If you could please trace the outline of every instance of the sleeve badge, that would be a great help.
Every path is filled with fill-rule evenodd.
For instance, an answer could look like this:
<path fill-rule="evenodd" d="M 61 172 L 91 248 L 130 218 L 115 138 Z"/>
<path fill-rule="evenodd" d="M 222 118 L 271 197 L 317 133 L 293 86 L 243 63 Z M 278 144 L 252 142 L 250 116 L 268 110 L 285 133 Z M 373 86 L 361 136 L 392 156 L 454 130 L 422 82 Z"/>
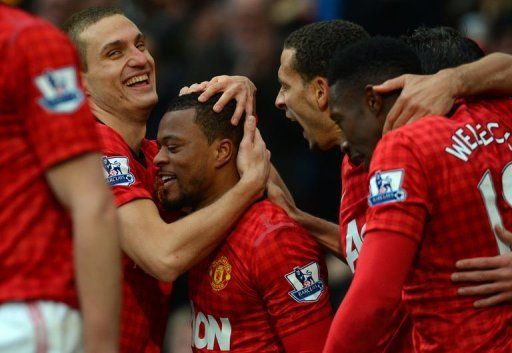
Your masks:
<path fill-rule="evenodd" d="M 318 263 L 314 262 L 302 267 L 294 267 L 293 271 L 289 273 L 285 276 L 288 281 L 294 289 L 288 293 L 296 302 L 317 302 L 324 290 L 324 284 L 319 275 L 319 268 Z"/>
<path fill-rule="evenodd" d="M 387 203 L 404 201 L 406 198 L 406 192 L 402 188 L 404 172 L 403 168 L 398 170 L 382 171 L 377 171 L 370 179 L 370 187 L 368 200 L 369 206 L 374 206 Z"/>
<path fill-rule="evenodd" d="M 77 74 L 75 68 L 71 66 L 51 71 L 48 71 L 41 75 L 35 78 L 35 84 L 42 96 L 38 102 L 40 105 L 48 111 L 56 113 L 73 113 L 81 105 L 84 100 L 84 95 L 78 87 L 77 80 Z"/>
<path fill-rule="evenodd" d="M 128 160 L 128 158 L 124 156 L 108 157 L 102 157 L 102 162 L 104 170 L 104 174 L 107 181 L 110 186 L 128 186 L 132 185 L 135 181 L 135 177 L 130 171 Z"/>

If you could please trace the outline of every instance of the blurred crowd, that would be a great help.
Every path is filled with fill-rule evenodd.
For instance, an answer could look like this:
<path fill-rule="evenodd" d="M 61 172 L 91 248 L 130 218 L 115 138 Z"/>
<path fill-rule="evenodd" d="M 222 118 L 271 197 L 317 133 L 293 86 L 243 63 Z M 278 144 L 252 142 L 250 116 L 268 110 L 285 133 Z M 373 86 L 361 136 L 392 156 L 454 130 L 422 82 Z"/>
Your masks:
<path fill-rule="evenodd" d="M 74 12 L 91 6 L 119 6 L 135 22 L 148 38 L 149 49 L 157 62 L 159 102 L 149 120 L 148 137 L 155 138 L 159 120 L 170 99 L 178 93 L 180 88 L 194 82 L 200 82 L 222 74 L 247 76 L 257 85 L 257 109 L 262 133 L 272 153 L 272 160 L 291 190 L 300 208 L 323 218 L 337 222 L 340 190 L 339 174 L 331 171 L 340 169 L 340 150 L 328 153 L 309 153 L 306 141 L 301 138 L 300 127 L 285 119 L 284 113 L 275 108 L 274 101 L 279 88 L 277 80 L 279 57 L 284 39 L 290 32 L 305 24 L 318 20 L 341 18 L 355 22 L 367 29 L 370 34 L 401 35 L 421 25 L 431 26 L 446 25 L 456 28 L 474 40 L 488 53 L 496 51 L 512 53 L 512 0 L 243 0 L 29 0 L 21 1 L 11 0 L 6 2 L 18 5 L 59 26 Z M 175 334 L 168 344 L 190 348 L 186 334 Z M 180 324 L 188 314 L 176 312 L 173 333 L 187 328 Z M 184 286 L 177 283 L 174 288 L 178 298 L 184 298 Z M 343 294 L 333 295 L 336 306 Z"/>
<path fill-rule="evenodd" d="M 148 129 L 149 138 L 155 136 L 159 121 L 170 99 L 185 85 L 206 80 L 221 74 L 249 76 L 258 88 L 258 114 L 261 122 L 260 127 L 271 150 L 273 161 L 294 194 L 297 204 L 304 210 L 333 221 L 337 219 L 339 187 L 339 175 L 325 172 L 335 170 L 339 163 L 339 151 L 323 154 L 312 154 L 307 151 L 307 144 L 299 132 L 289 133 L 289 129 L 299 129 L 273 106 L 278 91 L 277 72 L 281 47 L 285 37 L 292 31 L 312 21 L 335 18 L 343 18 L 360 24 L 372 34 L 391 35 L 403 34 L 421 25 L 431 26 L 446 25 L 456 28 L 478 42 L 487 53 L 495 51 L 512 52 L 512 0 L 276 0 L 26 0 L 9 0 L 59 26 L 75 11 L 92 6 L 120 6 L 149 38 L 150 50 L 157 63 L 159 102 L 150 119 Z M 328 200 L 324 195 L 332 195 Z"/>

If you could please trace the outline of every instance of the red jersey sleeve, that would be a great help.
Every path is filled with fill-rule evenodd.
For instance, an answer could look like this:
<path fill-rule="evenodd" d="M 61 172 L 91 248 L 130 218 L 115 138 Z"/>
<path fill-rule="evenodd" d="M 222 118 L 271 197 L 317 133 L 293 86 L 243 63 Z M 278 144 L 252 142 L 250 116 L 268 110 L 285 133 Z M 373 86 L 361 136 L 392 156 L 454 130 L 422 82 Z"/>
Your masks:
<path fill-rule="evenodd" d="M 369 189 L 366 233 L 377 231 L 385 231 L 397 233 L 410 238 L 417 242 L 421 242 L 426 216 L 432 209 L 432 205 L 428 197 L 430 189 L 428 179 L 417 154 L 422 152 L 412 142 L 399 131 L 387 134 L 380 142 L 375 150 L 370 167 L 369 180 Z"/>
<path fill-rule="evenodd" d="M 83 153 L 91 151 L 99 151 L 99 144 L 92 116 L 82 89 L 79 74 L 77 54 L 65 35 L 43 21 L 37 21 L 35 25 L 26 26 L 13 35 L 17 38 L 11 42 L 11 46 L 8 51 L 8 56 L 2 60 L 16 62 L 14 72 L 9 73 L 18 86 L 13 92 L 13 99 L 18 101 L 22 111 L 20 115 L 24 117 L 24 123 L 29 141 L 37 157 L 45 169 L 62 161 Z"/>
<path fill-rule="evenodd" d="M 252 271 L 255 276 L 256 286 L 260 292 L 267 308 L 268 313 L 278 335 L 283 338 L 327 318 L 331 320 L 332 312 L 327 284 L 327 270 L 318 244 L 301 227 L 290 222 L 270 226 L 265 233 L 260 235 L 255 242 L 252 263 Z M 322 347 L 326 337 L 320 342 Z"/>
<path fill-rule="evenodd" d="M 146 146 L 145 144 L 141 150 L 144 155 L 146 165 L 144 165 L 134 157 L 132 152 L 129 147 L 119 134 L 111 128 L 101 123 L 96 123 L 100 137 L 102 152 L 102 162 L 106 179 L 114 194 L 114 201 L 117 207 L 118 207 L 137 199 L 153 199 L 152 195 L 154 190 L 154 179 L 156 170 L 151 161 L 153 157 L 147 154 L 153 154 L 153 146 Z"/>

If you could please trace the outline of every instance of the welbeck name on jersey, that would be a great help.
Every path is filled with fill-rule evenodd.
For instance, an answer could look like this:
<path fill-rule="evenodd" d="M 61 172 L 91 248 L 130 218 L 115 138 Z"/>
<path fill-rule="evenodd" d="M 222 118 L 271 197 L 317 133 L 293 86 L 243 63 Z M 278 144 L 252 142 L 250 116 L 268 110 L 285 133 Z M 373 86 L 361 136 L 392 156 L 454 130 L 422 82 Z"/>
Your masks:
<path fill-rule="evenodd" d="M 511 132 L 507 131 L 496 122 L 488 122 L 485 126 L 478 124 L 475 125 L 467 124 L 462 128 L 457 129 L 452 136 L 453 144 L 445 149 L 446 152 L 465 162 L 467 162 L 473 151 L 477 149 L 480 146 L 486 146 L 494 142 L 498 144 L 507 143 L 511 135 Z M 512 152 L 512 147 L 511 143 L 508 143 L 508 147 Z"/>

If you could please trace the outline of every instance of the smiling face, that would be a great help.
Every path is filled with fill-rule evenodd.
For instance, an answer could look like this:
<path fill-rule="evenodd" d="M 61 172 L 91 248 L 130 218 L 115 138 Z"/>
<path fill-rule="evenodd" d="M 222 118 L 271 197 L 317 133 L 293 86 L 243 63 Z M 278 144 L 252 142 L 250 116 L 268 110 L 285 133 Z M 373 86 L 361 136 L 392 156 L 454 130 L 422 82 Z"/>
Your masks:
<path fill-rule="evenodd" d="M 215 170 L 215 144 L 210 144 L 201 129 L 194 121 L 196 111 L 193 107 L 189 109 L 169 112 L 164 115 L 160 123 L 157 138 L 160 148 L 154 162 L 159 168 L 158 193 L 161 201 L 166 209 L 180 209 L 184 207 L 196 208 L 200 202 L 206 198 L 211 186 Z"/>
<path fill-rule="evenodd" d="M 349 157 L 352 163 L 356 165 L 363 163 L 366 170 L 369 168 L 371 157 L 376 146 L 382 135 L 382 129 L 385 116 L 385 112 L 381 112 L 382 102 L 380 96 L 376 96 L 368 86 L 366 91 L 354 92 L 350 89 L 344 88 L 339 82 L 331 86 L 330 95 L 330 102 L 331 118 L 341 127 L 347 140 L 342 144 L 342 148 Z"/>
<path fill-rule="evenodd" d="M 154 60 L 146 48 L 144 36 L 134 24 L 124 16 L 116 14 L 102 19 L 85 29 L 80 35 L 80 39 L 85 45 L 87 70 L 84 74 L 84 80 L 88 95 L 92 102 L 102 110 L 122 116 L 127 114 L 132 115 L 144 112 L 148 113 L 158 101 L 156 89 Z M 146 120 L 147 114 L 142 116 Z"/>
<path fill-rule="evenodd" d="M 341 133 L 336 125 L 329 117 L 328 109 L 321 110 L 316 99 L 316 89 L 313 82 L 314 78 L 311 82 L 305 82 L 302 77 L 293 67 L 293 62 L 295 53 L 295 49 L 284 49 L 281 56 L 281 64 L 278 73 L 278 77 L 281 87 L 275 102 L 276 107 L 285 111 L 287 118 L 300 124 L 304 131 L 304 137 L 309 143 L 310 148 L 318 147 L 323 150 L 327 150 L 339 144 Z"/>

